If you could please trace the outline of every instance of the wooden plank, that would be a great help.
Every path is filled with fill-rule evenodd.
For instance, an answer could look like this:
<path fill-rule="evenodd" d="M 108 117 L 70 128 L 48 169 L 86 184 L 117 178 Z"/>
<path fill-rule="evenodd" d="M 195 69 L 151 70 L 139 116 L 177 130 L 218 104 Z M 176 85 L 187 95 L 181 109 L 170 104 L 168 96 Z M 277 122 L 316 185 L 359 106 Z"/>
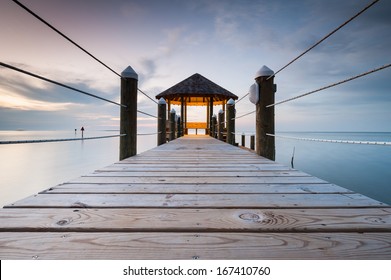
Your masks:
<path fill-rule="evenodd" d="M 160 177 L 158 178 L 167 177 L 211 177 L 211 172 L 193 171 L 178 171 L 174 172 L 170 171 L 141 171 L 123 170 L 121 171 L 96 171 L 92 173 L 84 176 L 99 177 Z M 298 177 L 304 177 L 309 175 L 303 172 L 292 170 L 274 171 L 265 170 L 253 172 L 243 171 L 231 171 L 227 172 L 225 171 L 213 172 L 213 177 L 227 177 L 225 178 L 234 177 L 279 177 L 283 176 Z"/>
<path fill-rule="evenodd" d="M 53 207 L 64 208 L 68 207 L 79 208 L 96 208 L 154 207 L 203 208 L 310 208 L 333 208 L 356 207 L 385 207 L 385 204 L 358 194 L 270 194 L 38 194 L 13 203 L 4 207 L 18 207 L 49 208 Z"/>
<path fill-rule="evenodd" d="M 117 183 L 115 184 L 122 183 L 135 184 L 135 183 L 164 184 L 215 184 L 232 183 L 233 178 L 219 177 L 108 177 L 88 176 L 84 176 L 70 181 L 70 183 Z M 325 183 L 325 181 L 318 178 L 309 176 L 303 177 L 279 176 L 281 177 L 235 177 L 235 182 L 238 184 L 301 184 L 309 183 L 308 184 Z"/>
<path fill-rule="evenodd" d="M 391 208 L 365 209 L 158 209 L 154 208 L 146 209 L 142 208 L 128 209 L 55 209 L 16 209 L 3 209 L 0 213 L 0 218 L 3 222 L 0 231 L 16 232 L 25 231 L 31 231 L 92 232 L 210 232 L 326 232 L 391 232 Z"/>
<path fill-rule="evenodd" d="M 233 165 L 235 164 L 226 165 L 228 164 L 218 166 L 214 165 L 186 164 L 161 165 L 152 163 L 150 164 L 117 164 L 102 168 L 95 171 L 155 171 L 163 172 L 167 171 L 170 172 L 174 171 L 183 172 L 193 171 L 206 172 L 218 172 L 225 171 L 223 172 L 234 171 L 245 171 L 249 172 L 254 171 L 254 172 L 261 171 L 273 170 L 277 171 L 290 170 L 295 170 L 286 166 L 278 164 L 250 164 L 252 165 L 245 164 L 241 164 Z"/>
<path fill-rule="evenodd" d="M 128 233 L 79 233 L 50 233 L 22 232 L 18 233 L 0 232 L 0 259 L 55 259 L 59 260 L 70 259 L 160 259 L 261 259 L 357 259 L 391 259 L 391 233 L 293 233 L 289 234 L 279 233 L 165 233 L 158 232 Z"/>
<path fill-rule="evenodd" d="M 133 193 L 227 193 L 225 194 L 234 193 L 242 194 L 249 193 L 283 193 L 287 194 L 292 193 L 347 193 L 355 193 L 352 191 L 333 184 L 231 184 L 204 184 L 200 185 L 194 184 L 76 184 L 66 183 L 48 189 L 42 192 L 51 193 Z"/>
<path fill-rule="evenodd" d="M 178 163 L 195 165 L 206 164 L 212 164 L 216 166 L 217 165 L 223 164 L 225 162 L 235 160 L 233 159 L 228 159 L 230 158 L 222 159 L 211 159 L 209 160 L 192 158 L 188 158 L 180 160 L 171 158 L 169 159 L 165 159 L 157 158 L 155 159 L 141 159 L 130 161 L 126 161 L 123 163 L 130 164 L 128 163 L 147 164 L 158 164 L 162 165 L 173 164 L 178 164 Z M 258 164 L 261 162 L 257 160 L 245 159 L 236 159 L 238 162 L 239 160 L 241 164 Z"/>

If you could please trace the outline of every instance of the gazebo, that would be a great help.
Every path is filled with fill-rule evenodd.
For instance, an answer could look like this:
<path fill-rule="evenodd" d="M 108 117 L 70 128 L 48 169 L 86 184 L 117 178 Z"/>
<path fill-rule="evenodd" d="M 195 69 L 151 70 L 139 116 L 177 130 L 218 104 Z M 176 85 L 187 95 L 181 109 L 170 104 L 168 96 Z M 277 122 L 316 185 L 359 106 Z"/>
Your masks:
<path fill-rule="evenodd" d="M 213 106 L 218 105 L 222 105 L 222 110 L 225 111 L 225 105 L 229 99 L 237 100 L 238 96 L 223 88 L 201 75 L 197 73 L 184 80 L 155 96 L 157 99 L 164 98 L 168 105 L 168 111 L 171 111 L 171 105 L 181 105 L 181 125 L 185 134 L 187 134 L 189 129 L 205 129 L 206 134 L 209 134 L 213 113 Z M 187 122 L 187 106 L 207 106 L 206 122 Z"/>

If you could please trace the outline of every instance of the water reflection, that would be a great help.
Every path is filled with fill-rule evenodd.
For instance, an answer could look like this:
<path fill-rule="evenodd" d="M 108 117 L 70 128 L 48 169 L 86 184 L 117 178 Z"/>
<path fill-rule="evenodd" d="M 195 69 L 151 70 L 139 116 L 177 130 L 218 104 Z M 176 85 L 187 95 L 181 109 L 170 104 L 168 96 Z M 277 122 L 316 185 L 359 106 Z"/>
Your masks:
<path fill-rule="evenodd" d="M 89 140 L 67 142 L 24 144 L 4 145 L 0 145 L 0 207 L 8 204 L 53 186 L 92 172 L 97 169 L 117 162 L 119 158 L 119 138 L 109 138 L 105 139 Z M 65 132 L 61 131 L 50 132 L 24 131 L 16 132 L 0 131 L 0 140 L 30 140 L 45 139 L 74 138 L 74 131 Z M 156 136 L 143 136 L 142 139 L 138 139 L 138 153 L 152 148 L 156 146 Z M 101 136 L 103 132 L 96 132 L 88 131 L 88 137 Z M 116 134 L 111 132 L 107 132 L 103 135 L 111 135 Z"/>

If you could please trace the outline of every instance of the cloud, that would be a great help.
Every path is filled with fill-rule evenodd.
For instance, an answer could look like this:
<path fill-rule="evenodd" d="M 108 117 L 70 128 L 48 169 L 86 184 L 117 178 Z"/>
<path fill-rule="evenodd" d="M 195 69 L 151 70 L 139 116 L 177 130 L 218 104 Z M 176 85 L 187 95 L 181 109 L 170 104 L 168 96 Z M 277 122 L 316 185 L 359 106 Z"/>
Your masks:
<path fill-rule="evenodd" d="M 146 77 L 150 77 L 155 75 L 157 66 L 155 60 L 151 58 L 143 58 L 140 63 L 143 70 L 143 75 Z"/>
<path fill-rule="evenodd" d="M 14 93 L 8 92 L 0 88 L 0 107 L 5 108 L 18 110 L 29 111 L 31 110 L 36 111 L 60 111 L 69 109 L 73 104 L 71 103 L 60 103 L 48 102 L 36 100 Z"/>
<path fill-rule="evenodd" d="M 23 74 L 8 69 L 0 68 L 0 88 L 8 92 L 8 95 L 17 95 L 20 97 L 25 97 L 26 100 L 30 99 L 44 102 L 59 103 L 72 103 L 79 104 L 103 102 L 75 91 Z M 16 63 L 17 64 L 11 64 L 19 68 L 64 84 L 71 87 L 108 99 L 115 101 L 119 100 L 119 94 L 118 85 L 113 89 L 103 92 L 96 88 L 89 86 L 94 84 L 94 80 L 88 78 L 74 78 L 73 82 L 66 81 L 61 81 L 70 74 L 61 70 L 55 69 L 51 70 L 51 75 L 34 71 L 30 66 L 23 64 L 21 65 Z M 58 79 L 49 77 L 52 75 L 57 77 Z M 59 73 L 56 75 L 52 73 Z"/>

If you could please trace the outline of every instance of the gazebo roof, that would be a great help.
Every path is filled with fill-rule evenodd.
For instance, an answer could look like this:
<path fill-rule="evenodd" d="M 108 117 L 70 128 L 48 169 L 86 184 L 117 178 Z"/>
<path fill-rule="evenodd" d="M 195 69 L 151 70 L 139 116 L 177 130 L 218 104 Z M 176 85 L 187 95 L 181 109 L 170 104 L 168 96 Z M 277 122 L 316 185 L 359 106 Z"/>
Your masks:
<path fill-rule="evenodd" d="M 213 102 L 225 102 L 231 98 L 237 101 L 238 97 L 236 95 L 218 85 L 201 75 L 197 73 L 184 80 L 164 91 L 157 95 L 156 98 L 159 99 L 162 97 L 169 100 L 173 104 L 181 104 L 181 97 L 184 97 L 188 105 L 204 105 L 208 104 L 210 98 L 213 97 Z"/>

